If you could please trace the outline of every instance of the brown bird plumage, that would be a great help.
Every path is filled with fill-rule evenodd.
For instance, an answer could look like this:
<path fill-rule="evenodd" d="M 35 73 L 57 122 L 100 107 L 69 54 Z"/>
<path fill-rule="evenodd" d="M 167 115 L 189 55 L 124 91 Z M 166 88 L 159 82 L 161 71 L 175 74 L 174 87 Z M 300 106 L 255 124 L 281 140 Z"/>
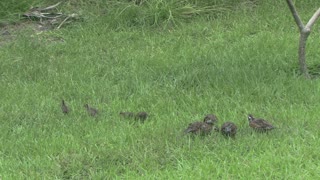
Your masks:
<path fill-rule="evenodd" d="M 98 112 L 98 110 L 92 107 L 91 107 L 87 104 L 84 105 L 84 106 L 89 114 L 89 115 L 93 117 L 97 116 Z"/>
<path fill-rule="evenodd" d="M 66 101 L 62 100 L 61 107 L 61 109 L 64 114 L 68 114 L 69 113 L 69 109 L 65 103 L 65 102 Z"/>
<path fill-rule="evenodd" d="M 211 120 L 212 122 L 212 124 L 216 124 L 218 121 L 217 117 L 213 114 L 207 114 L 204 119 L 204 121 L 206 121 Z"/>
<path fill-rule="evenodd" d="M 232 122 L 226 122 L 222 125 L 221 129 L 221 133 L 226 136 L 230 137 L 235 138 L 235 137 L 237 130 L 237 126 Z"/>
<path fill-rule="evenodd" d="M 208 115 L 204 118 L 203 122 L 198 122 L 190 123 L 187 128 L 184 132 L 187 134 L 188 133 L 196 134 L 205 135 L 209 134 L 212 130 L 213 129 L 217 129 L 214 125 L 217 121 L 217 120 L 216 116 L 212 115 Z"/>
<path fill-rule="evenodd" d="M 250 127 L 259 132 L 266 132 L 271 130 L 275 128 L 272 124 L 263 119 L 254 118 L 253 115 L 249 114 L 248 116 L 249 124 Z"/>
<path fill-rule="evenodd" d="M 217 124 L 216 123 L 218 122 L 218 118 L 213 114 L 207 114 L 204 119 L 204 121 L 206 121 L 211 120 L 213 124 L 213 130 L 217 132 L 221 131 L 220 130 Z"/>
<path fill-rule="evenodd" d="M 138 120 L 142 121 L 142 122 L 146 120 L 148 116 L 149 115 L 145 112 L 139 112 L 135 115 L 135 119 Z"/>

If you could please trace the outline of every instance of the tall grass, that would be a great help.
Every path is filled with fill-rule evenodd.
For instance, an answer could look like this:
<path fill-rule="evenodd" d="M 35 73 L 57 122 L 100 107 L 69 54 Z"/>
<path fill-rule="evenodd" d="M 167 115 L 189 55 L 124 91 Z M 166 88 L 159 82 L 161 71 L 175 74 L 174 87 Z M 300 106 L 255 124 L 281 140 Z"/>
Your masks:
<path fill-rule="evenodd" d="M 228 8 L 224 7 L 222 3 L 217 5 L 213 4 L 200 3 L 187 1 L 176 1 L 172 0 L 168 1 L 156 0 L 151 0 L 149 1 L 144 1 L 120 2 L 111 2 L 113 8 L 108 9 L 108 11 L 105 16 L 108 18 L 113 18 L 115 21 L 109 21 L 113 26 L 118 27 L 122 25 L 131 26 L 159 26 L 165 25 L 174 26 L 179 25 L 182 21 L 187 21 L 194 17 L 203 15 L 214 16 L 221 13 L 228 11 Z"/>

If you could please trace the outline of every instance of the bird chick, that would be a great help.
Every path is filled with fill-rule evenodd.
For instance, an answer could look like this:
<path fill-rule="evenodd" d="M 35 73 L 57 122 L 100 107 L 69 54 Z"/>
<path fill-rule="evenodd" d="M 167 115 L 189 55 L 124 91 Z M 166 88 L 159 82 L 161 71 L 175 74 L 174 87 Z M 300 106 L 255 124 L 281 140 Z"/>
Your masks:
<path fill-rule="evenodd" d="M 221 129 L 221 133 L 226 136 L 229 137 L 235 138 L 235 137 L 237 130 L 237 126 L 232 122 L 226 122 L 222 125 Z"/>
<path fill-rule="evenodd" d="M 208 114 L 204 117 L 204 121 L 206 121 L 211 120 L 212 122 L 212 124 L 216 124 L 218 122 L 218 118 L 213 114 Z"/>
<path fill-rule="evenodd" d="M 212 124 L 212 129 L 217 132 L 221 131 L 220 130 L 218 125 L 217 124 L 218 122 L 218 118 L 213 114 L 208 114 L 204 117 L 204 121 L 208 121 L 211 120 L 213 125 Z"/>
<path fill-rule="evenodd" d="M 148 116 L 149 115 L 145 112 L 139 112 L 135 115 L 135 119 L 138 120 L 142 121 L 142 122 L 146 120 Z"/>
<path fill-rule="evenodd" d="M 209 117 L 207 115 L 204 119 L 203 122 L 198 122 L 190 123 L 187 128 L 184 132 L 185 134 L 192 133 L 190 134 L 202 135 L 206 135 L 210 134 L 213 128 L 215 121 L 216 123 L 216 118 L 214 115 Z"/>

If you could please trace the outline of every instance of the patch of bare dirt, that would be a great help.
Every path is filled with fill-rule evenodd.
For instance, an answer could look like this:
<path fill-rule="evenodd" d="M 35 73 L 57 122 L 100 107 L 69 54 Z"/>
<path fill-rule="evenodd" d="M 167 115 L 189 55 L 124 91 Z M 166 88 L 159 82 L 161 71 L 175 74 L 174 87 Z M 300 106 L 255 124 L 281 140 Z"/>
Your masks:
<path fill-rule="evenodd" d="M 64 26 L 80 19 L 78 15 L 74 13 L 70 15 L 65 14 L 61 12 L 56 8 L 63 3 L 59 3 L 46 7 L 32 7 L 26 12 L 22 15 L 23 19 L 18 22 L 14 23 L 4 23 L 0 24 L 0 47 L 8 43 L 13 41 L 17 38 L 19 34 L 29 30 L 34 31 L 31 33 L 33 37 L 40 34 L 46 31 L 50 31 L 64 27 Z M 64 42 L 63 38 L 55 35 L 51 35 L 49 36 L 45 36 L 40 39 L 48 42 Z"/>

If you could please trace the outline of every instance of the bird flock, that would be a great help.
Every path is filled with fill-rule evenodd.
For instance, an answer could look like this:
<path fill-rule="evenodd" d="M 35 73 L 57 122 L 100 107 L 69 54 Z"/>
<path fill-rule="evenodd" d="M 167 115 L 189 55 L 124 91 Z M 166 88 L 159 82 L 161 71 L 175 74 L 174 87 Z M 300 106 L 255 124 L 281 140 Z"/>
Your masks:
<path fill-rule="evenodd" d="M 219 132 L 223 135 L 227 137 L 235 138 L 237 131 L 237 126 L 233 122 L 229 121 L 223 123 L 220 129 L 218 125 L 217 126 L 218 118 L 213 114 L 209 114 L 204 117 L 203 121 L 199 121 L 191 123 L 188 126 L 184 131 L 184 134 L 200 135 L 201 136 L 209 135 L 212 131 Z M 257 132 L 267 132 L 276 128 L 272 124 L 267 121 L 263 119 L 258 118 L 254 118 L 250 113 L 248 116 L 249 126 Z M 144 122 L 148 117 L 148 113 L 142 111 L 137 113 L 129 112 L 120 112 L 119 115 L 124 118 L 129 118 L 134 119 L 138 121 Z M 92 117 L 98 117 L 99 111 L 95 108 L 91 107 L 87 104 L 85 104 L 84 107 L 89 115 Z M 70 108 L 66 104 L 64 100 L 62 100 L 61 105 L 61 109 L 64 114 L 69 114 Z"/>
<path fill-rule="evenodd" d="M 142 112 L 135 113 L 131 112 L 120 112 L 119 115 L 124 118 L 130 118 L 144 122 L 147 119 L 148 115 L 147 113 L 142 111 Z M 89 116 L 93 117 L 97 117 L 99 113 L 98 109 L 95 108 L 90 106 L 87 104 L 85 104 L 84 107 L 89 115 Z M 66 105 L 65 101 L 62 98 L 61 105 L 61 109 L 64 114 L 68 114 L 70 112 L 70 108 Z"/>
<path fill-rule="evenodd" d="M 221 134 L 227 137 L 230 137 L 234 139 L 237 132 L 237 127 L 234 122 L 228 121 L 223 123 L 220 129 L 217 124 L 218 120 L 216 116 L 212 114 L 209 114 L 204 117 L 203 121 L 201 121 L 190 123 L 186 130 L 184 132 L 185 134 L 202 135 L 207 135 L 211 133 L 212 131 L 221 132 Z M 253 129 L 258 132 L 267 132 L 275 128 L 272 124 L 265 120 L 264 119 L 254 118 L 253 115 L 249 114 L 248 116 L 249 126 Z"/>

